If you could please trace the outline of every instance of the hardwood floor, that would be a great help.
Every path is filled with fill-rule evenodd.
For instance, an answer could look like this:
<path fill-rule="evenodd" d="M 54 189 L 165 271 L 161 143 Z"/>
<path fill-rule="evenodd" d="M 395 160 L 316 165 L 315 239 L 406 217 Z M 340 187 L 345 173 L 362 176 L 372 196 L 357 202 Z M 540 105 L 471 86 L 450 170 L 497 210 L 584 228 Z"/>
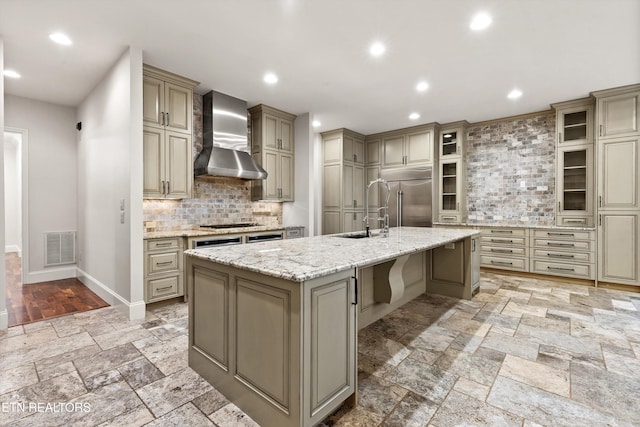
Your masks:
<path fill-rule="evenodd" d="M 105 307 L 109 305 L 78 280 L 74 278 L 23 285 L 21 281 L 21 260 L 16 252 L 6 253 L 7 290 L 6 297 L 9 327 L 74 313 Z"/>

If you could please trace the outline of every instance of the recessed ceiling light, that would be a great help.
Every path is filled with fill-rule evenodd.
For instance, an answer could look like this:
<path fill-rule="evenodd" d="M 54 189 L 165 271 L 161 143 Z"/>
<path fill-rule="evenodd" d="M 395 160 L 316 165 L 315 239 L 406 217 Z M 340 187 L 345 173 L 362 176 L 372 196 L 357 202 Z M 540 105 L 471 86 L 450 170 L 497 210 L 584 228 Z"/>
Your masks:
<path fill-rule="evenodd" d="M 312 125 L 315 129 L 316 128 L 321 126 L 321 122 L 317 120 L 313 120 Z"/>
<path fill-rule="evenodd" d="M 424 81 L 420 81 L 416 86 L 416 90 L 419 92 L 423 92 L 427 90 L 429 86 L 427 82 Z"/>
<path fill-rule="evenodd" d="M 372 56 L 381 56 L 385 51 L 386 50 L 384 45 L 380 42 L 374 42 L 370 47 L 369 51 Z"/>
<path fill-rule="evenodd" d="M 12 78 L 20 78 L 21 76 L 19 73 L 14 70 L 9 69 L 5 69 L 3 72 L 4 76 Z"/>
<path fill-rule="evenodd" d="M 409 119 L 414 120 L 418 120 L 416 119 L 420 118 L 420 114 L 415 112 L 414 112 L 409 115 Z"/>
<path fill-rule="evenodd" d="M 49 35 L 49 38 L 53 41 L 59 44 L 65 45 L 69 45 L 73 43 L 72 42 L 70 38 L 64 34 L 62 33 L 53 33 Z"/>
<path fill-rule="evenodd" d="M 477 31 L 485 29 L 490 26 L 492 22 L 492 17 L 486 13 L 482 12 L 475 15 L 470 24 L 470 29 Z"/>
<path fill-rule="evenodd" d="M 269 84 L 274 84 L 278 82 L 278 77 L 273 73 L 266 73 L 264 77 L 264 82 L 268 83 Z"/>
<path fill-rule="evenodd" d="M 506 96 L 510 99 L 516 99 L 522 96 L 522 91 L 518 89 L 514 89 Z"/>

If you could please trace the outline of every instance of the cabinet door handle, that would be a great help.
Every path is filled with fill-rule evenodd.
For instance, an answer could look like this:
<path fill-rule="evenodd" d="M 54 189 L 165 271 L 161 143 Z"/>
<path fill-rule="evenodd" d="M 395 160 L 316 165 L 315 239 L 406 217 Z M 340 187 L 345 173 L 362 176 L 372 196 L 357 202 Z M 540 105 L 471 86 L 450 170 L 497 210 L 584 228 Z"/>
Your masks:
<path fill-rule="evenodd" d="M 513 250 L 509 249 L 505 249 L 491 248 L 490 252 L 503 253 L 513 253 Z"/>
<path fill-rule="evenodd" d="M 548 237 L 549 236 L 553 236 L 570 237 L 575 237 L 575 234 L 573 233 L 567 233 L 551 232 L 547 232 Z"/>
<path fill-rule="evenodd" d="M 162 288 L 156 288 L 156 291 L 160 291 L 167 290 L 172 288 L 172 285 L 168 285 L 170 286 L 160 287 Z"/>
<path fill-rule="evenodd" d="M 357 162 L 357 154 L 354 153 L 353 156 L 353 161 L 356 162 Z"/>
<path fill-rule="evenodd" d="M 565 268 L 555 267 L 547 266 L 547 269 L 550 270 L 562 271 L 575 272 L 575 269 L 573 268 Z"/>
<path fill-rule="evenodd" d="M 599 219 L 599 225 L 602 226 L 602 215 L 598 215 Z"/>
<path fill-rule="evenodd" d="M 353 206 L 354 208 L 357 207 L 357 200 L 354 199 L 353 202 Z"/>
<path fill-rule="evenodd" d="M 571 259 L 576 257 L 573 255 L 564 254 L 560 254 L 548 253 L 547 255 L 548 257 L 557 258 L 566 258 Z"/>
<path fill-rule="evenodd" d="M 547 246 L 558 247 L 575 247 L 575 244 L 571 243 L 563 243 L 547 242 Z"/>
<path fill-rule="evenodd" d="M 513 262 L 507 262 L 497 261 L 491 260 L 491 264 L 504 265 L 513 265 Z"/>
<path fill-rule="evenodd" d="M 512 234 L 513 232 L 513 230 L 491 230 L 491 233 L 500 234 Z"/>
<path fill-rule="evenodd" d="M 599 196 L 599 207 L 602 207 L 602 196 Z"/>
<path fill-rule="evenodd" d="M 172 264 L 173 261 L 167 261 L 163 262 L 156 262 L 156 266 L 160 266 Z"/>
<path fill-rule="evenodd" d="M 558 201 L 558 209 L 560 212 L 561 208 L 561 201 Z"/>
<path fill-rule="evenodd" d="M 496 240 L 497 239 L 491 239 L 491 242 L 498 243 L 513 243 L 513 240 L 500 239 Z"/>
<path fill-rule="evenodd" d="M 172 242 L 165 242 L 163 243 L 158 243 L 157 242 L 156 247 L 167 247 L 172 245 Z"/>
<path fill-rule="evenodd" d="M 165 124 L 165 113 L 163 112 L 159 113 L 161 114 L 161 125 L 164 126 Z"/>
<path fill-rule="evenodd" d="M 354 211 L 353 215 L 353 219 L 355 222 L 356 218 L 356 214 Z"/>
<path fill-rule="evenodd" d="M 358 303 L 358 282 L 357 277 L 353 276 L 352 277 L 354 280 L 354 290 L 355 302 L 352 302 L 352 305 L 357 305 Z"/>
<path fill-rule="evenodd" d="M 562 142 L 562 134 L 560 131 L 558 134 L 558 142 Z"/>
<path fill-rule="evenodd" d="M 600 125 L 599 128 L 599 136 L 603 136 L 603 125 Z"/>
<path fill-rule="evenodd" d="M 165 192 L 166 186 L 165 181 L 162 181 L 162 194 L 165 195 L 166 195 L 166 190 Z"/>
<path fill-rule="evenodd" d="M 170 181 L 167 181 L 167 193 L 166 193 L 167 195 L 170 194 Z"/>

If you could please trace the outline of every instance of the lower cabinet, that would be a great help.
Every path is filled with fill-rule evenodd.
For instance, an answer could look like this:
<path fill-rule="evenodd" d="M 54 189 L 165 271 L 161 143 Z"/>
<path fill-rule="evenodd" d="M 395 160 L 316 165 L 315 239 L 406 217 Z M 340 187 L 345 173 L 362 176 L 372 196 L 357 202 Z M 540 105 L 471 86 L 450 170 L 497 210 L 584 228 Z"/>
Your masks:
<path fill-rule="evenodd" d="M 183 278 L 184 274 L 183 263 L 183 257 L 184 240 L 181 236 L 169 238 L 149 239 L 145 240 L 144 253 L 145 266 L 144 269 L 144 299 L 146 303 L 151 303 L 184 295 L 184 291 Z"/>
<path fill-rule="evenodd" d="M 494 227 L 494 228 L 481 228 L 481 257 L 480 266 L 485 267 L 525 272 L 529 272 L 529 230 L 525 228 L 514 228 Z"/>
<path fill-rule="evenodd" d="M 299 283 L 238 269 L 187 256 L 189 299 L 189 366 L 212 384 L 230 400 L 234 402 L 261 426 L 285 427 L 314 426 L 334 411 L 347 399 L 355 396 L 357 368 L 356 361 L 356 291 L 353 271 L 346 271 Z"/>
<path fill-rule="evenodd" d="M 618 211 L 598 215 L 598 280 L 602 281 L 632 285 L 640 285 L 640 215 L 633 212 Z"/>
<path fill-rule="evenodd" d="M 532 229 L 531 263 L 530 271 L 534 273 L 547 274 L 591 280 L 595 280 L 595 252 L 596 248 L 595 241 L 595 231 L 581 231 L 554 229 Z"/>

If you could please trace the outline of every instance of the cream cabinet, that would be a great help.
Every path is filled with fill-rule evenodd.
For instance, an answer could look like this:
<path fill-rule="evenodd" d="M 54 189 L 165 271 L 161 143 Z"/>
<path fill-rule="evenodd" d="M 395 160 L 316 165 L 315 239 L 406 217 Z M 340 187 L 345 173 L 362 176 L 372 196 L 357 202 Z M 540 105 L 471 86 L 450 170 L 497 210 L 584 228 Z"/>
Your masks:
<path fill-rule="evenodd" d="M 629 210 L 636 211 L 640 209 L 640 137 L 624 137 L 600 140 L 598 144 L 598 208 L 602 210 Z"/>
<path fill-rule="evenodd" d="M 362 230 L 365 207 L 365 191 L 366 185 L 365 178 L 368 178 L 369 172 L 365 167 L 365 141 L 364 136 L 347 129 L 338 129 L 336 130 L 322 133 L 323 169 L 323 234 Z"/>
<path fill-rule="evenodd" d="M 637 212 L 621 211 L 605 211 L 599 215 L 598 224 L 598 280 L 608 282 L 640 286 L 640 216 Z"/>
<path fill-rule="evenodd" d="M 482 267 L 528 272 L 529 270 L 529 230 L 525 228 L 492 227 L 490 228 L 482 228 L 481 233 L 480 242 L 481 246 L 480 263 Z"/>
<path fill-rule="evenodd" d="M 534 273 L 546 274 L 592 280 L 595 280 L 595 261 L 596 242 L 595 231 L 583 230 L 541 229 L 531 229 L 531 262 L 530 271 Z"/>
<path fill-rule="evenodd" d="M 193 89 L 198 83 L 189 79 L 146 65 L 143 70 L 143 121 L 145 126 L 156 127 L 178 132 L 192 134 Z"/>
<path fill-rule="evenodd" d="M 379 138 L 375 139 L 365 138 L 366 156 L 366 164 L 370 166 L 375 165 L 380 165 L 381 160 L 380 151 L 380 146 L 381 142 Z"/>
<path fill-rule="evenodd" d="M 596 98 L 596 116 L 598 120 L 597 137 L 597 162 L 598 256 L 598 281 L 640 286 L 640 279 L 638 271 L 640 267 L 640 234 L 638 221 L 640 214 L 640 85 L 632 85 L 593 93 Z"/>
<path fill-rule="evenodd" d="M 294 144 L 294 124 L 295 116 L 268 106 L 260 104 L 250 109 L 251 119 L 251 150 L 253 158 L 267 171 L 268 175 L 265 180 L 252 180 L 252 200 L 280 201 L 294 201 L 294 195 L 295 163 Z"/>
<path fill-rule="evenodd" d="M 367 166 L 365 172 L 365 184 L 364 188 L 365 196 L 365 204 L 368 196 L 368 207 L 370 212 L 377 209 L 381 206 L 380 202 L 384 202 L 384 200 L 380 198 L 381 191 L 379 186 L 372 186 L 369 190 L 368 186 L 370 182 L 377 180 L 380 176 L 380 167 L 376 165 L 371 166 Z M 384 198 L 385 193 L 386 192 L 382 192 Z"/>
<path fill-rule="evenodd" d="M 372 139 L 380 139 L 381 168 L 392 168 L 401 167 L 407 165 L 424 165 L 433 164 L 433 145 L 435 125 L 425 125 L 417 127 L 379 134 L 374 135 Z"/>
<path fill-rule="evenodd" d="M 598 100 L 597 106 L 598 126 L 598 136 L 601 138 L 606 138 L 631 135 L 640 135 L 640 85 L 634 85 L 616 89 L 594 92 Z"/>
<path fill-rule="evenodd" d="M 157 128 L 145 126 L 143 130 L 143 162 L 144 166 L 143 193 L 146 198 L 182 199 L 191 197 L 193 178 L 192 135 L 171 131 L 167 131 Z"/>
<path fill-rule="evenodd" d="M 434 179 L 436 183 L 436 217 L 439 222 L 462 222 L 466 215 L 466 176 L 465 149 L 466 135 L 468 123 L 464 121 L 442 125 L 438 133 L 438 167 Z"/>
<path fill-rule="evenodd" d="M 182 199 L 191 197 L 193 178 L 192 131 L 193 89 L 197 82 L 145 65 L 143 71 L 143 168 L 144 172 L 143 185 L 143 198 L 151 198 Z"/>
<path fill-rule="evenodd" d="M 594 226 L 595 163 L 594 150 L 594 98 L 589 97 L 582 99 L 553 104 L 556 111 L 556 226 Z"/>
<path fill-rule="evenodd" d="M 184 295 L 184 289 L 183 278 L 184 274 L 183 263 L 183 257 L 184 239 L 180 237 L 149 239 L 145 240 L 144 253 L 145 264 L 144 269 L 144 298 L 146 303 L 151 303 Z"/>
<path fill-rule="evenodd" d="M 593 226 L 594 167 L 593 144 L 578 144 L 576 145 L 564 145 L 557 147 L 556 156 L 556 187 L 557 207 L 556 224 L 560 226 Z"/>

